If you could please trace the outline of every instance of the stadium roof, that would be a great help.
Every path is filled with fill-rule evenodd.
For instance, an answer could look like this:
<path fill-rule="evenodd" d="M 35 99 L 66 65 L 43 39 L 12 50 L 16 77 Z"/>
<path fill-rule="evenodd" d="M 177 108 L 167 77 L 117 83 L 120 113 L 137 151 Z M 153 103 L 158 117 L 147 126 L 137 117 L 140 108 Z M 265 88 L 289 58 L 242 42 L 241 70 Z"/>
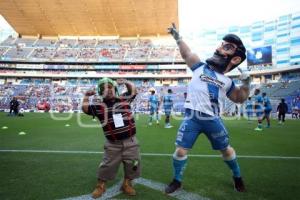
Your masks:
<path fill-rule="evenodd" d="M 29 35 L 66 36 L 109 36 L 113 35 L 126 36 L 134 36 L 138 35 L 142 36 L 153 35 L 167 35 L 166 29 L 173 22 L 178 23 L 178 4 L 177 0 L 8 0 L 0 0 L 0 13 L 17 32 L 22 35 Z"/>

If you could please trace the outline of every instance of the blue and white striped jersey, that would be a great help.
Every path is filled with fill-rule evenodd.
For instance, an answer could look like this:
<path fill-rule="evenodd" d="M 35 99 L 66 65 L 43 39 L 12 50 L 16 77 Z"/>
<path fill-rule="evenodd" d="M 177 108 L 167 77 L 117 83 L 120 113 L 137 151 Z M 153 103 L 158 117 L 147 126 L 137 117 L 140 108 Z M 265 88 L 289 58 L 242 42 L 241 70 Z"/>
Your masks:
<path fill-rule="evenodd" d="M 211 68 L 205 63 L 201 62 L 194 65 L 191 69 L 193 73 L 192 79 L 188 86 L 188 94 L 185 103 L 184 107 L 202 112 L 212 116 L 218 116 L 220 112 L 220 106 L 224 104 L 225 99 L 226 95 L 229 96 L 235 87 L 234 82 L 228 77 L 223 74 L 219 73 L 215 71 Z"/>

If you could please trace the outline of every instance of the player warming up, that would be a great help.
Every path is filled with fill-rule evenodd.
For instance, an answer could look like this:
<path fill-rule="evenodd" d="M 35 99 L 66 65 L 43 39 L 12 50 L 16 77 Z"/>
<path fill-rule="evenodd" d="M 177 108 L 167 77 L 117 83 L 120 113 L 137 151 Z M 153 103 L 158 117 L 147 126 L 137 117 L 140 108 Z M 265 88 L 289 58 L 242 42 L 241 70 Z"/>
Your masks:
<path fill-rule="evenodd" d="M 264 113 L 264 117 L 263 115 L 262 122 L 265 118 L 267 122 L 266 128 L 270 128 L 270 117 L 272 109 L 271 103 L 265 92 L 263 93 L 262 94 L 263 99 Z"/>
<path fill-rule="evenodd" d="M 163 96 L 163 100 L 162 98 L 164 110 L 166 118 L 165 119 L 165 128 L 170 128 L 174 127 L 170 124 L 170 121 L 171 113 L 173 105 L 172 94 L 172 90 L 170 89 L 168 89 L 167 94 Z"/>
<path fill-rule="evenodd" d="M 255 89 L 254 94 L 255 103 L 254 107 L 254 111 L 257 117 L 258 124 L 256 128 L 253 130 L 257 131 L 261 131 L 263 130 L 262 127 L 262 120 L 264 112 L 263 103 L 263 98 L 260 94 L 260 89 Z"/>
<path fill-rule="evenodd" d="M 158 110 L 160 105 L 159 104 L 159 100 L 158 96 L 155 95 L 155 90 L 153 90 L 152 89 L 151 94 L 148 100 L 148 104 L 149 116 L 148 125 L 151 126 L 152 124 L 152 119 L 153 121 L 155 115 L 156 118 L 156 123 L 158 126 L 159 122 L 159 115 Z"/>

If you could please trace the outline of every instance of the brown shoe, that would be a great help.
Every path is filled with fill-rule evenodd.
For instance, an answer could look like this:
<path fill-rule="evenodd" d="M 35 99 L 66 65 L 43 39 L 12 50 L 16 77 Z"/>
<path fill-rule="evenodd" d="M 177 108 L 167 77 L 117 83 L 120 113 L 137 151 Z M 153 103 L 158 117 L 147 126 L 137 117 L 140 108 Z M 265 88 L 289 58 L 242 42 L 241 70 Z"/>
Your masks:
<path fill-rule="evenodd" d="M 130 179 L 124 179 L 123 183 L 121 187 L 121 189 L 123 192 L 124 193 L 131 196 L 135 196 L 136 194 L 136 192 L 133 187 Z"/>
<path fill-rule="evenodd" d="M 92 193 L 92 197 L 95 199 L 101 197 L 103 193 L 104 193 L 106 189 L 105 188 L 105 182 L 101 181 L 97 181 L 99 182 L 97 183 L 96 187 Z"/>

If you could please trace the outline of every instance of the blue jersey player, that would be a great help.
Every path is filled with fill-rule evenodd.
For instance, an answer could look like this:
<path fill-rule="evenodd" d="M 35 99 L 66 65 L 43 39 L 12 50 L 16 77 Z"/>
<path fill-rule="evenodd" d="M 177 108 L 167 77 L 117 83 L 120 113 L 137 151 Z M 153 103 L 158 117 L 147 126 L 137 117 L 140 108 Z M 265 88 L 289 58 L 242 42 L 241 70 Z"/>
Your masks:
<path fill-rule="evenodd" d="M 252 116 L 253 108 L 253 104 L 251 98 L 250 96 L 246 102 L 246 109 L 247 119 L 249 123 Z"/>
<path fill-rule="evenodd" d="M 156 123 L 159 124 L 159 118 L 158 114 L 159 104 L 159 98 L 155 95 L 155 91 L 153 90 L 152 89 L 151 94 L 148 100 L 148 108 L 150 112 L 150 114 L 148 124 L 149 126 L 152 125 L 152 121 L 154 117 L 155 114 L 156 118 Z"/>
<path fill-rule="evenodd" d="M 256 114 L 258 122 L 258 124 L 256 128 L 254 130 L 258 131 L 262 131 L 262 120 L 264 112 L 263 103 L 263 98 L 260 94 L 260 89 L 255 89 L 254 95 L 255 101 L 254 107 L 254 111 Z"/>
<path fill-rule="evenodd" d="M 164 189 L 167 194 L 172 193 L 181 187 L 184 169 L 186 168 L 188 151 L 192 148 L 198 137 L 203 132 L 210 142 L 213 149 L 221 152 L 224 161 L 232 172 L 235 190 L 241 192 L 245 192 L 245 186 L 241 174 L 235 151 L 229 144 L 229 139 L 228 132 L 222 120 L 219 115 L 220 111 L 220 106 L 224 103 L 226 96 L 232 101 L 236 103 L 242 103 L 249 97 L 249 86 L 250 82 L 249 75 L 240 70 L 241 74 L 242 85 L 238 88 L 231 79 L 223 74 L 232 70 L 245 60 L 246 56 L 246 50 L 240 38 L 233 34 L 228 34 L 223 37 L 223 41 L 216 50 L 212 57 L 207 59 L 206 62 L 201 62 L 198 56 L 192 52 L 188 46 L 182 39 L 176 29 L 175 24 L 171 24 L 173 25 L 168 29 L 170 33 L 176 41 L 183 59 L 193 72 L 192 78 L 188 86 L 187 97 L 185 104 L 185 116 L 178 131 L 176 141 L 176 148 L 173 157 L 173 164 L 174 174 L 172 182 Z"/>
<path fill-rule="evenodd" d="M 166 118 L 165 119 L 165 128 L 170 128 L 174 127 L 170 124 L 170 118 L 171 112 L 173 105 L 172 94 L 172 90 L 170 89 L 168 89 L 168 91 L 167 95 L 164 95 L 162 100 L 163 102 L 163 106 Z"/>
<path fill-rule="evenodd" d="M 270 116 L 272 109 L 271 103 L 268 97 L 267 98 L 265 91 L 263 94 L 262 92 L 263 101 L 264 111 L 264 115 L 262 121 L 265 119 L 267 120 L 267 123 L 266 128 L 270 128 Z"/>

